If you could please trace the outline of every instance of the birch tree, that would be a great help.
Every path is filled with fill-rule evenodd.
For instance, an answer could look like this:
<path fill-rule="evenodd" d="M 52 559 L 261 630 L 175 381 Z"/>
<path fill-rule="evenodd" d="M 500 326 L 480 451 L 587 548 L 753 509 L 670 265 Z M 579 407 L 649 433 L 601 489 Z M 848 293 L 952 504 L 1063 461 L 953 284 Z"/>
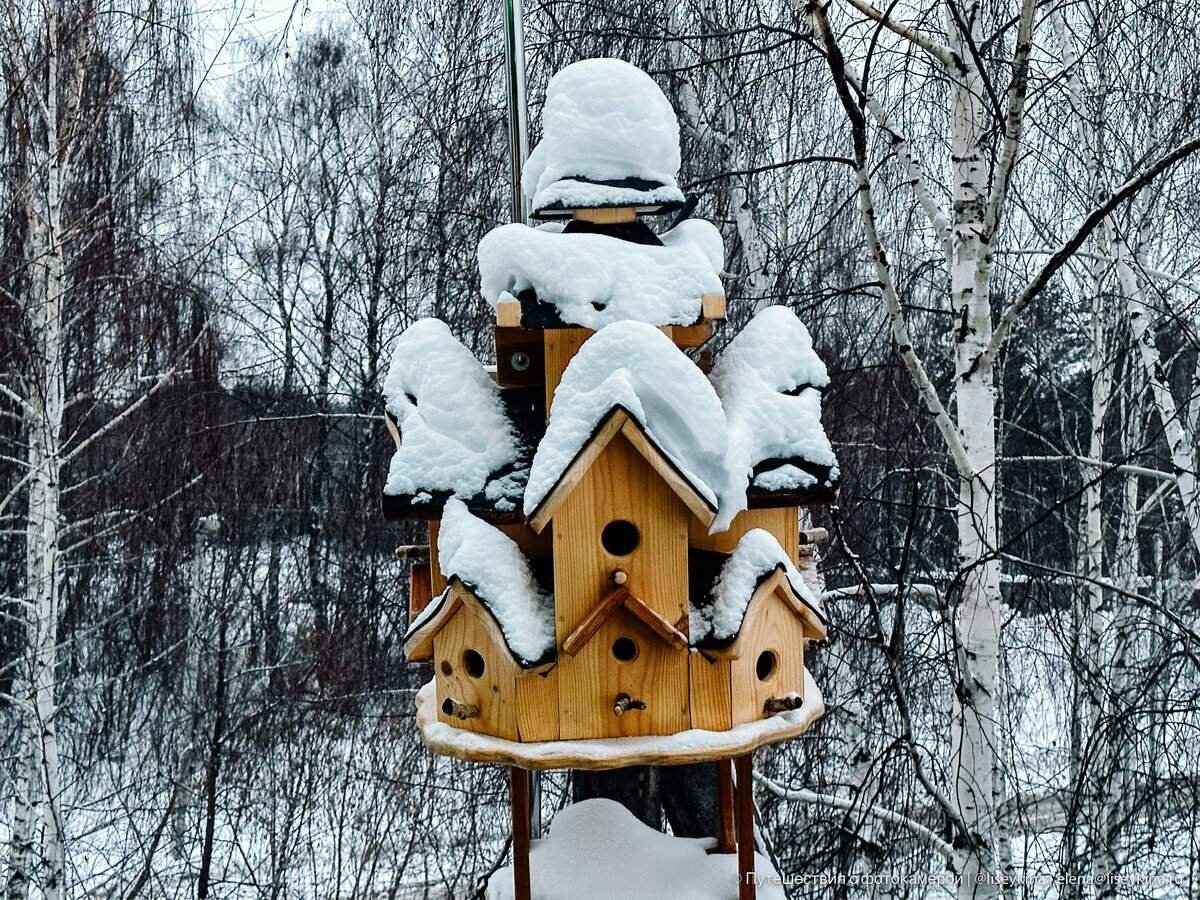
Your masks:
<path fill-rule="evenodd" d="M 946 406 L 916 352 L 889 258 L 879 233 L 866 115 L 869 86 L 852 76 L 830 16 L 831 2 L 816 2 L 809 9 L 850 127 L 857 177 L 857 195 L 863 230 L 899 353 L 943 439 L 958 476 L 958 598 L 952 615 L 956 662 L 951 741 L 952 791 L 944 795 L 932 783 L 926 786 L 951 822 L 967 855 L 960 879 L 959 897 L 998 897 L 1002 884 L 996 804 L 998 666 L 1001 624 L 999 498 L 997 479 L 997 403 L 993 368 L 1019 316 L 1107 216 L 1168 168 L 1200 148 L 1194 139 L 1167 153 L 1096 204 L 1008 307 L 998 312 L 993 295 L 994 247 L 1010 205 L 1010 187 L 1021 151 L 1035 35 L 1036 4 L 1029 0 L 993 19 L 983 3 L 946 3 L 940 34 L 923 25 L 905 23 L 862 0 L 847 0 L 845 13 L 861 15 L 908 45 L 945 89 L 950 210 L 944 215 L 925 198 L 922 203 L 936 232 L 943 219 L 949 226 L 946 305 L 955 319 L 953 413 Z M 1002 99 L 980 47 L 1002 46 L 1011 42 L 1007 85 Z"/>

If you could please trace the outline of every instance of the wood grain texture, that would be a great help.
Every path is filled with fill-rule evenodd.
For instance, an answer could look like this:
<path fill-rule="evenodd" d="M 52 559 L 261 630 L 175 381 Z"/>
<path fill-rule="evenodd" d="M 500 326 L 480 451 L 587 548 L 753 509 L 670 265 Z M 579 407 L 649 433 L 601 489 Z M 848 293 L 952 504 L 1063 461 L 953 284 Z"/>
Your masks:
<path fill-rule="evenodd" d="M 518 767 L 509 767 L 509 782 L 512 840 L 514 900 L 531 900 L 531 878 L 529 857 L 531 836 L 531 801 L 529 772 Z"/>
<path fill-rule="evenodd" d="M 509 328 L 521 326 L 522 305 L 517 299 L 498 301 L 496 308 L 496 326 Z"/>
<path fill-rule="evenodd" d="M 754 810 L 753 793 L 752 754 L 748 753 L 736 758 L 734 762 L 736 777 L 735 802 L 735 811 L 739 880 L 739 900 L 753 900 L 756 896 L 756 886 L 750 876 L 754 869 Z"/>
<path fill-rule="evenodd" d="M 409 622 L 414 621 L 421 611 L 425 609 L 432 600 L 434 595 L 432 589 L 430 567 L 428 563 L 415 563 L 410 566 L 409 605 Z"/>
<path fill-rule="evenodd" d="M 462 602 L 456 593 L 446 598 L 441 609 L 432 614 L 431 618 L 422 624 L 421 628 L 407 636 L 404 647 L 405 655 L 409 661 L 425 661 L 433 658 L 434 650 L 434 640 L 439 632 L 447 625 L 457 612 Z"/>
<path fill-rule="evenodd" d="M 536 510 L 529 523 L 535 533 L 541 533 L 565 498 L 574 490 L 588 472 L 590 468 L 628 421 L 628 414 L 618 408 L 605 419 L 592 437 L 560 477 L 558 481 Z"/>
<path fill-rule="evenodd" d="M 685 325 L 665 326 L 664 331 L 679 348 L 692 348 L 700 346 L 707 342 L 711 336 L 711 326 L 709 322 L 705 321 L 692 325 Z"/>
<path fill-rule="evenodd" d="M 507 651 L 502 634 L 492 617 L 469 591 L 456 586 L 455 593 L 463 605 L 434 637 L 434 664 L 439 719 L 458 728 L 516 740 L 518 736 L 515 711 L 516 678 L 520 668 Z M 447 698 L 479 706 L 479 717 L 461 720 L 446 715 L 441 706 Z M 469 649 L 483 657 L 485 666 L 481 677 L 473 677 L 468 671 L 463 659 Z"/>
<path fill-rule="evenodd" d="M 696 517 L 699 523 L 706 527 L 715 519 L 716 511 L 696 490 L 691 484 L 650 440 L 639 425 L 629 418 L 622 426 L 621 433 L 641 454 L 665 482 L 680 498 Z"/>
<path fill-rule="evenodd" d="M 573 656 L 591 640 L 607 620 L 619 609 L 624 606 L 626 598 L 630 596 L 627 588 L 619 586 L 593 608 L 570 634 L 562 641 L 561 648 L 563 653 Z"/>
<path fill-rule="evenodd" d="M 765 702 L 770 698 L 779 698 L 793 692 L 802 696 L 804 688 L 804 663 L 805 627 L 782 594 L 780 588 L 754 600 L 748 612 L 738 641 L 742 646 L 739 658 L 730 662 L 731 698 L 733 725 L 763 719 Z M 767 679 L 760 679 L 756 670 L 760 655 L 765 652 L 775 654 L 774 669 Z"/>
<path fill-rule="evenodd" d="M 559 738 L 557 666 L 544 674 L 520 673 L 516 676 L 516 708 L 517 728 L 519 740 L 526 742 L 553 741 Z"/>
<path fill-rule="evenodd" d="M 546 409 L 547 419 L 551 413 L 553 395 L 567 366 L 582 345 L 594 332 L 584 328 L 562 328 L 543 331 L 544 347 L 544 370 Z"/>
<path fill-rule="evenodd" d="M 715 731 L 725 731 L 732 727 L 730 665 L 728 660 L 710 660 L 700 653 L 689 653 L 690 710 L 692 727 Z"/>
<path fill-rule="evenodd" d="M 615 224 L 634 221 L 637 217 L 635 207 L 613 207 L 611 208 L 602 208 L 588 209 L 584 208 L 573 210 L 573 217 L 582 221 L 586 221 L 597 224 Z"/>
<path fill-rule="evenodd" d="M 799 527 L 798 510 L 794 507 L 744 510 L 735 517 L 726 531 L 711 535 L 707 534 L 707 528 L 699 522 L 689 523 L 689 545 L 696 549 L 725 553 L 731 553 L 740 539 L 747 531 L 757 528 L 763 529 L 774 535 L 790 559 L 796 560 L 799 544 Z"/>
<path fill-rule="evenodd" d="M 701 300 L 702 316 L 705 320 L 722 320 L 726 318 L 726 296 L 723 294 L 708 294 L 703 296 Z"/>
<path fill-rule="evenodd" d="M 781 715 L 733 730 L 712 733 L 714 739 L 698 745 L 693 734 L 677 744 L 672 737 L 639 738 L 584 741 L 555 741 L 540 743 L 527 743 L 479 735 L 476 743 L 463 743 L 453 726 L 443 724 L 437 717 L 435 686 L 429 683 L 418 692 L 416 718 L 422 741 L 432 752 L 470 762 L 519 766 L 536 770 L 570 769 L 609 770 L 637 765 L 679 765 L 734 757 L 760 747 L 790 739 L 806 732 L 826 710 L 819 696 L 807 701 L 800 711 Z"/>
<path fill-rule="evenodd" d="M 430 572 L 432 593 L 436 596 L 443 592 L 447 585 L 447 581 L 442 572 L 437 548 L 438 532 L 440 525 L 440 519 L 430 519 L 428 523 Z"/>
<path fill-rule="evenodd" d="M 560 738 L 567 739 L 674 734 L 689 727 L 687 664 L 688 654 L 667 646 L 646 626 L 623 607 L 602 625 L 595 637 L 573 657 L 565 657 L 559 666 Z M 627 662 L 618 661 L 613 654 L 613 644 L 621 638 L 631 640 L 636 647 L 636 658 Z M 613 710 L 616 697 L 622 693 L 645 703 L 646 708 L 616 715 Z"/>
<path fill-rule="evenodd" d="M 708 852 L 712 853 L 731 853 L 736 851 L 736 827 L 734 807 L 734 791 L 732 775 L 732 762 L 728 760 L 721 760 L 715 763 L 717 770 L 717 801 L 718 823 L 716 838 L 717 845 Z"/>
<path fill-rule="evenodd" d="M 651 609 L 669 623 L 679 621 L 687 609 L 687 507 L 625 437 L 615 437 L 561 503 L 553 518 L 556 632 L 560 645 L 589 615 L 597 604 L 611 593 L 611 573 L 618 568 L 628 573 L 628 587 Z M 642 622 L 625 610 L 607 620 L 597 634 L 575 657 L 563 657 L 559 671 L 560 733 L 563 738 L 673 733 L 688 726 L 688 653 L 665 647 Z M 613 556 L 601 545 L 600 534 L 606 524 L 619 518 L 633 523 L 639 531 L 639 544 L 629 555 Z M 620 664 L 612 655 L 611 646 L 625 631 L 641 645 L 638 660 Z M 616 694 L 623 691 L 647 703 L 648 709 L 615 718 L 611 710 Z"/>

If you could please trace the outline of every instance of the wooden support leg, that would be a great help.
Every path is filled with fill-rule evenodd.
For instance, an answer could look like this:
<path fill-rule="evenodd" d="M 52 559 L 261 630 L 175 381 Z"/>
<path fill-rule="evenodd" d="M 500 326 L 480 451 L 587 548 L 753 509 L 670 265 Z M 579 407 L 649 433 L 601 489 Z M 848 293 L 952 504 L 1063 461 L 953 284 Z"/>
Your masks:
<path fill-rule="evenodd" d="M 509 770 L 510 803 L 511 807 L 514 896 L 515 900 L 531 900 L 531 884 L 529 858 L 530 842 L 530 775 L 526 770 L 513 766 Z"/>
<path fill-rule="evenodd" d="M 709 852 L 713 853 L 733 853 L 736 849 L 736 840 L 734 806 L 734 794 L 732 774 L 733 765 L 731 760 L 721 760 L 715 763 L 717 772 L 716 786 L 717 790 L 716 802 L 718 819 L 717 823 L 716 844 Z"/>
<path fill-rule="evenodd" d="M 753 795 L 752 754 L 748 753 L 735 759 L 736 783 L 735 795 L 739 893 L 739 900 L 756 900 L 756 888 L 751 876 L 754 869 L 754 814 Z"/>

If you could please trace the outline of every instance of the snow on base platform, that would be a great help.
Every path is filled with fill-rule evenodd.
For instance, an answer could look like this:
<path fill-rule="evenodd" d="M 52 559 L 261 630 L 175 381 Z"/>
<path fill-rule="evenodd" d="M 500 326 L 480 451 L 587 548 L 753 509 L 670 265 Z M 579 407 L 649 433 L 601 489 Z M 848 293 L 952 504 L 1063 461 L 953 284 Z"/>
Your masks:
<path fill-rule="evenodd" d="M 676 838 L 647 827 L 625 808 L 612 800 L 592 799 L 565 808 L 554 818 L 548 837 L 531 843 L 530 863 L 533 900 L 665 900 L 737 900 L 737 854 L 707 854 L 712 839 Z M 757 900 L 784 900 L 785 895 L 767 858 L 755 854 Z M 514 900 L 512 867 L 504 867 L 491 876 L 486 893 L 487 900 Z"/>
<path fill-rule="evenodd" d="M 825 711 L 822 693 L 806 668 L 804 675 L 804 701 L 799 708 L 720 732 L 692 729 L 665 736 L 605 738 L 522 743 L 498 737 L 465 731 L 440 721 L 437 717 L 436 687 L 432 680 L 419 689 L 416 699 L 416 717 L 422 740 L 429 749 L 438 754 L 474 762 L 512 765 L 532 770 L 575 768 L 601 770 L 633 765 L 668 765 L 732 758 L 804 733 Z"/>

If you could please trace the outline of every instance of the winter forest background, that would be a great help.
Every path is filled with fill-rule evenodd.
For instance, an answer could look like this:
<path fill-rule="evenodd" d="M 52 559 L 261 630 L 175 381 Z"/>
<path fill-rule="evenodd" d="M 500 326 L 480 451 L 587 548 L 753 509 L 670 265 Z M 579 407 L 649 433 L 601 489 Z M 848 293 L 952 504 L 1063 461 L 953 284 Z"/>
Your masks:
<path fill-rule="evenodd" d="M 377 507 L 391 442 L 378 419 L 390 344 L 417 317 L 439 315 L 486 361 L 493 317 L 479 295 L 474 245 L 507 216 L 508 172 L 498 10 L 490 0 L 358 0 L 328 8 L 192 6 L 185 0 L 3 0 L 0 100 L 0 815 L 5 898 L 467 898 L 505 857 L 508 822 L 502 771 L 432 758 L 415 737 L 412 695 L 428 674 L 402 662 L 407 573 L 392 548 L 424 538 L 418 526 L 384 527 Z M 813 656 L 830 711 L 808 736 L 757 756 L 762 836 L 784 873 L 929 876 L 999 870 L 1017 878 L 1004 897 L 1200 896 L 1197 436 L 1200 426 L 1200 6 L 1190 0 L 981 0 L 803 3 L 537 0 L 526 10 L 532 123 L 551 72 L 584 56 L 617 55 L 651 72 L 677 108 L 684 140 L 681 183 L 725 236 L 731 320 L 714 337 L 719 345 L 759 306 L 786 303 L 807 323 L 833 377 L 823 417 L 844 473 L 839 509 L 816 516 L 834 537 L 822 550 L 832 639 Z M 836 887 L 794 884 L 791 897 L 949 897 L 954 886 Z M 565 773 L 545 780 L 546 818 L 570 797 Z M 954 777 L 965 752 L 975 780 L 973 797 Z"/>

